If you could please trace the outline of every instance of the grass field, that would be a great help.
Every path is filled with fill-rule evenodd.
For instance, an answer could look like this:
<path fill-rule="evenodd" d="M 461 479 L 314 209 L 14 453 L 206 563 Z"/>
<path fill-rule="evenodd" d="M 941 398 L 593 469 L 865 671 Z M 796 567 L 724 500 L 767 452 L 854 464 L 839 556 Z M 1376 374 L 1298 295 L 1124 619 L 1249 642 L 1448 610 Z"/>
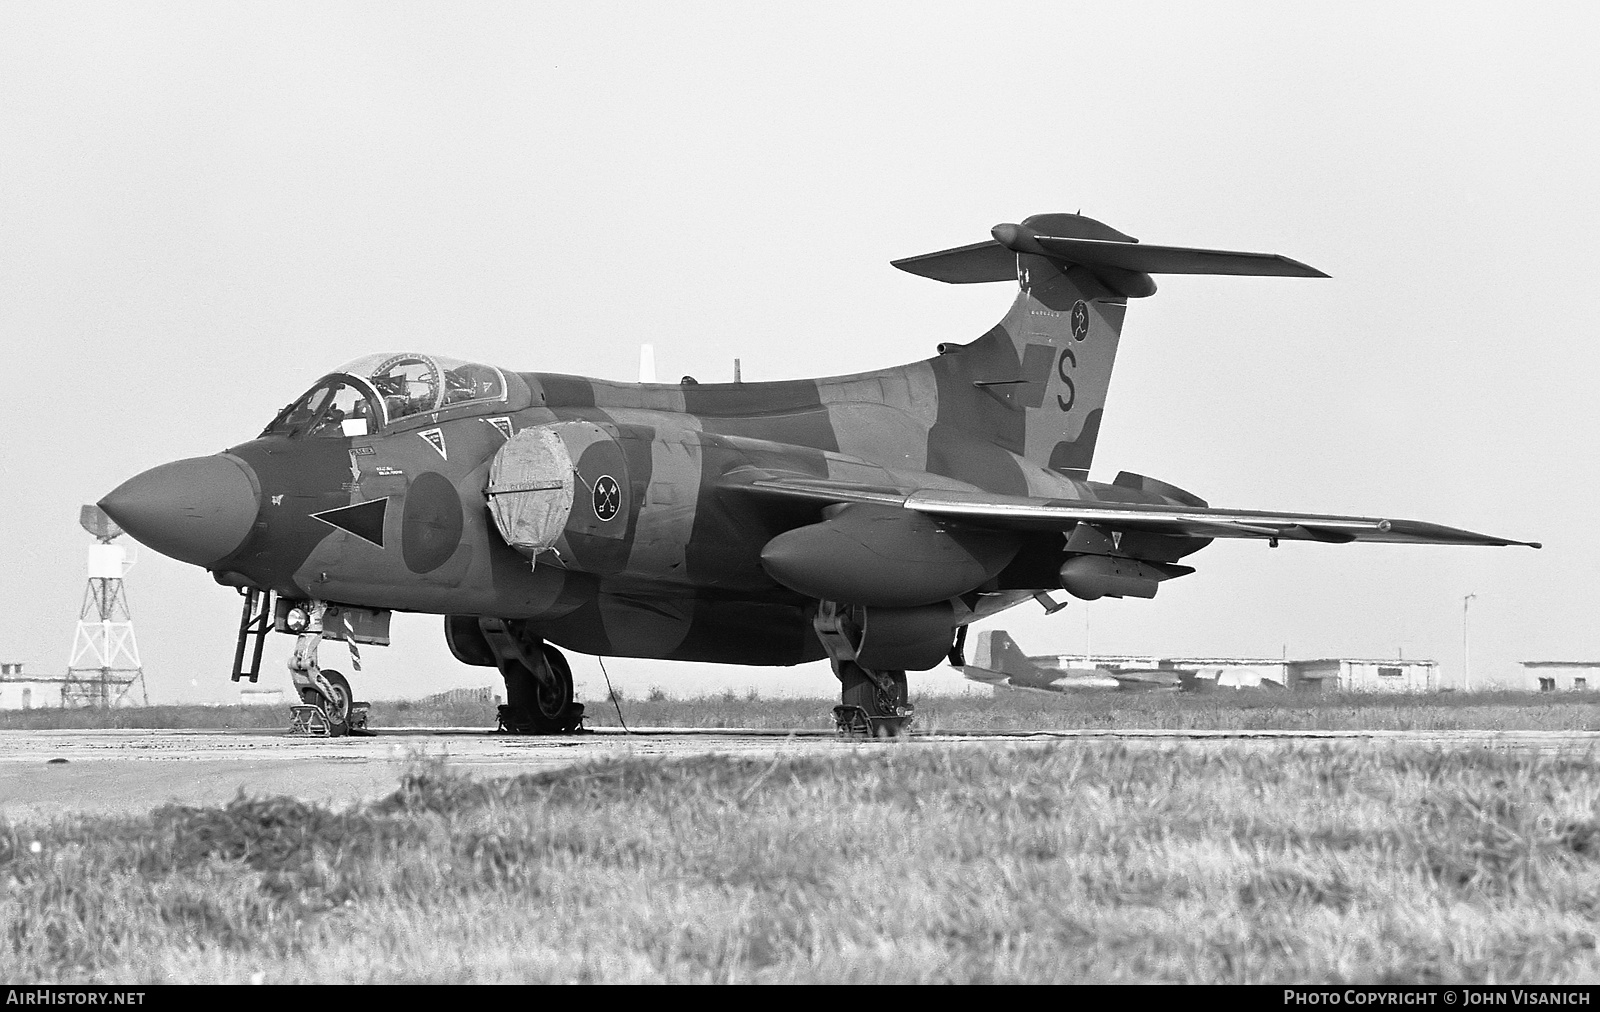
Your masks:
<path fill-rule="evenodd" d="M 1455 693 L 1421 695 L 1365 694 L 1292 695 L 1287 693 L 1226 691 L 1205 693 L 1104 691 L 1063 694 L 1012 691 L 993 696 L 913 697 L 917 708 L 916 730 L 1027 730 L 1144 728 L 1226 730 L 1261 729 L 1316 730 L 1600 730 L 1600 696 L 1527 692 Z M 786 727 L 831 728 L 834 699 L 754 699 L 731 694 L 694 700 L 622 700 L 622 716 L 632 726 Z M 586 720 L 590 726 L 617 726 L 617 713 L 608 700 L 587 703 Z"/>
<path fill-rule="evenodd" d="M 1231 691 L 1191 694 L 1166 691 L 1136 692 L 1107 691 L 1072 694 L 1009 692 L 996 696 L 917 697 L 917 730 L 1016 730 L 1156 728 L 1226 730 L 1253 729 L 1336 730 L 1600 730 L 1600 696 L 1527 692 L 1457 693 L 1422 695 L 1354 694 L 1305 695 Z M 834 698 L 772 698 L 729 694 L 692 699 L 622 699 L 622 716 L 632 727 L 673 726 L 831 729 Z M 47 709 L 0 712 L 0 730 L 82 728 L 286 728 L 288 707 L 157 706 L 104 711 Z M 495 727 L 493 704 L 376 701 L 369 716 L 374 727 L 416 726 Z M 617 711 L 607 699 L 586 702 L 587 726 L 618 726 Z"/>
<path fill-rule="evenodd" d="M 1600 977 L 1600 780 L 1593 761 L 1482 750 L 1288 746 L 1163 750 L 1091 743 L 1001 748 L 907 742 L 875 744 L 831 757 L 616 762 L 508 780 L 475 783 L 438 766 L 417 768 L 388 800 L 343 812 L 285 799 L 240 800 L 223 808 L 165 808 L 143 817 L 0 826 L 0 975 L 12 981 L 460 982 L 471 981 L 790 981 L 1591 982 Z"/>

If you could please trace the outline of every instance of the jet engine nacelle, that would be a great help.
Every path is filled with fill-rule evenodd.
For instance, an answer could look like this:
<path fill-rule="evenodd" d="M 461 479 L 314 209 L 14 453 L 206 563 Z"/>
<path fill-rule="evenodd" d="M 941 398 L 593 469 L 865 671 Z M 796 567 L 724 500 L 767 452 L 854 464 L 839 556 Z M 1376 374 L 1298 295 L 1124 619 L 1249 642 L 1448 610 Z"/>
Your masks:
<path fill-rule="evenodd" d="M 947 656 L 952 643 L 955 627 L 952 608 L 947 600 L 934 604 L 905 608 L 863 607 L 855 610 L 855 618 L 860 627 L 859 640 L 856 647 L 856 661 L 863 666 L 877 670 L 926 670 L 935 667 Z"/>
<path fill-rule="evenodd" d="M 606 572 L 615 570 L 628 551 L 624 538 L 633 504 L 625 454 L 613 434 L 591 421 L 573 421 L 525 428 L 506 441 L 492 460 L 485 494 L 497 529 L 507 543 L 530 558 L 556 548 L 570 564 L 587 571 Z"/>
<path fill-rule="evenodd" d="M 785 532 L 767 543 L 760 556 L 764 569 L 777 582 L 808 597 L 890 609 L 914 608 L 948 600 L 975 589 L 994 578 L 1015 556 L 1021 543 L 1016 535 L 945 527 L 915 510 L 871 504 L 830 507 L 834 514 L 823 522 Z"/>

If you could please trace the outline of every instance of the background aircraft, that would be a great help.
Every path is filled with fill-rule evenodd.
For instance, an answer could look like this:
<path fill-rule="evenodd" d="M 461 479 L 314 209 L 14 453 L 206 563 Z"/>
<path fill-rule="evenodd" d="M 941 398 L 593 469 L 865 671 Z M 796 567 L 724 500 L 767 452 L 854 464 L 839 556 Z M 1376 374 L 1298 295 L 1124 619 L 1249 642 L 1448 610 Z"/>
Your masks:
<path fill-rule="evenodd" d="M 961 672 L 972 681 L 1009 688 L 1060 693 L 1114 689 L 1181 689 L 1187 691 L 1204 691 L 1221 687 L 1240 688 L 1283 689 L 1283 683 L 1263 675 L 1262 671 L 1236 665 L 1197 664 L 1194 659 L 1161 662 L 1164 666 L 1133 665 L 1122 659 L 1074 664 L 1061 654 L 1026 655 L 1007 630 L 985 630 L 976 637 Z"/>
<path fill-rule="evenodd" d="M 1061 693 L 1075 691 L 1111 690 L 1119 687 L 1119 680 L 1107 668 L 1086 663 L 1078 665 L 1064 664 L 1054 655 L 1034 657 L 1026 655 L 1006 630 L 986 630 L 978 633 L 961 669 L 967 678 L 982 683 L 1020 689 Z"/>
<path fill-rule="evenodd" d="M 967 624 L 1054 589 L 1082 598 L 1154 596 L 1160 583 L 1194 572 L 1180 561 L 1216 538 L 1494 545 L 1527 544 L 1413 520 L 1220 509 L 1162 481 L 1124 472 L 1110 484 L 1087 480 L 1128 300 L 1154 294 L 1153 273 L 1325 276 L 1284 256 L 1147 245 L 1082 215 L 1050 214 L 994 227 L 991 240 L 895 262 L 903 270 L 952 283 L 1017 280 L 1020 292 L 1002 323 L 968 345 L 942 344 L 932 359 L 847 377 L 746 384 L 629 384 L 550 373 L 523 373 L 416 353 L 371 355 L 327 376 L 282 411 L 259 436 L 224 453 L 165 464 L 130 479 L 99 503 L 133 537 L 248 594 L 235 674 L 250 673 L 245 641 L 270 626 L 300 635 L 290 671 L 301 694 L 325 707 L 336 729 L 349 724 L 350 685 L 317 661 L 320 638 L 383 643 L 390 610 L 441 613 L 452 654 L 465 663 L 497 667 L 508 685 L 503 724 L 515 731 L 568 732 L 582 719 L 560 646 L 590 654 L 781 666 L 827 657 L 842 684 L 841 727 L 896 734 L 911 716 L 906 673 L 959 659 Z"/>

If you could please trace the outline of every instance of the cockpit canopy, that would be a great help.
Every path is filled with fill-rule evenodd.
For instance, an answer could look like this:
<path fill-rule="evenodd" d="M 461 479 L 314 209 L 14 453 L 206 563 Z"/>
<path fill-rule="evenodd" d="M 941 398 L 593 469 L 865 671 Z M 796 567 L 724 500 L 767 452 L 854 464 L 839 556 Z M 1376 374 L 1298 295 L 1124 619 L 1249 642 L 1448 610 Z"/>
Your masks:
<path fill-rule="evenodd" d="M 416 353 L 382 353 L 362 357 L 321 379 L 313 388 L 282 411 L 261 435 L 347 437 L 372 434 L 412 416 L 443 411 L 461 405 L 505 401 L 507 389 L 505 376 L 497 367 Z"/>

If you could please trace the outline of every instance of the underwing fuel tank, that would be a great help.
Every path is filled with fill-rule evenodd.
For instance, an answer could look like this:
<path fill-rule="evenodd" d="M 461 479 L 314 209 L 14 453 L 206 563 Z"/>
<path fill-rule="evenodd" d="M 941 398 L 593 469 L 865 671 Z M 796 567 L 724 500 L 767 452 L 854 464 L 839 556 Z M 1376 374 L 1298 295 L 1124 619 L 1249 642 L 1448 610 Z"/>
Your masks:
<path fill-rule="evenodd" d="M 946 600 L 975 589 L 995 577 L 1015 557 L 1021 542 L 1016 535 L 945 527 L 920 512 L 893 506 L 858 504 L 841 507 L 826 521 L 784 532 L 767 543 L 760 557 L 765 571 L 779 583 L 809 597 L 846 603 L 891 608 L 911 608 Z"/>
<path fill-rule="evenodd" d="M 1062 566 L 1059 574 L 1062 587 L 1077 598 L 1090 601 L 1105 597 L 1122 598 L 1127 597 L 1154 598 L 1160 581 L 1192 571 L 1187 567 L 1162 565 L 1125 558 L 1099 555 L 1079 555 L 1068 559 Z"/>

